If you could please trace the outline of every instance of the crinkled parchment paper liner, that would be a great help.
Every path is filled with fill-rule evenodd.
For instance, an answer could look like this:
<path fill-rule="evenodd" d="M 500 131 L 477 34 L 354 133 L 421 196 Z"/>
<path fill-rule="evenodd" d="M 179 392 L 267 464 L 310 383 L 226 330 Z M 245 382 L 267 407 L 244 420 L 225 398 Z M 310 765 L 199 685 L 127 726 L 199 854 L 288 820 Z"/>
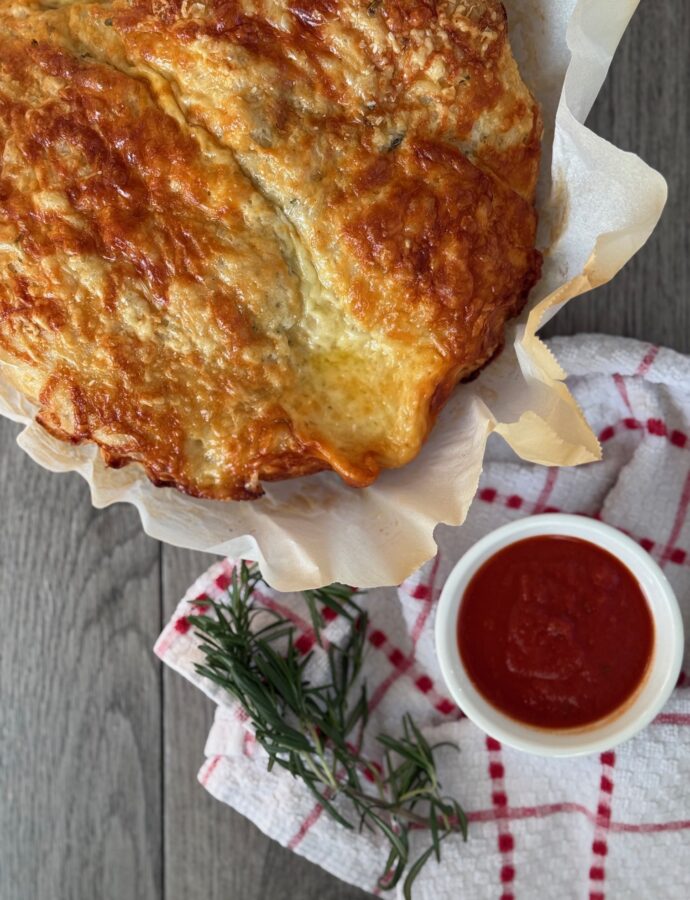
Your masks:
<path fill-rule="evenodd" d="M 594 135 L 582 125 L 601 87 L 616 47 L 638 0 L 507 0 L 512 43 L 524 76 L 541 103 L 546 126 L 544 175 L 540 189 L 540 246 L 546 248 L 544 274 L 522 319 L 510 327 L 504 352 L 476 381 L 458 388 L 419 458 L 403 469 L 385 473 L 374 486 L 360 491 L 348 489 L 331 473 L 269 486 L 266 496 L 256 503 L 224 503 L 195 500 L 168 489 L 155 489 L 136 466 L 108 471 L 93 447 L 74 447 L 58 442 L 33 423 L 33 408 L 0 378 L 0 413 L 28 425 L 17 441 L 39 463 L 52 471 L 78 471 L 89 483 L 95 507 L 126 501 L 137 506 L 146 533 L 171 544 L 259 560 L 266 579 L 278 589 L 294 590 L 337 581 L 364 586 L 396 584 L 436 552 L 432 533 L 437 523 L 461 524 L 476 490 L 487 436 L 496 430 L 523 458 L 548 465 L 573 465 L 598 459 L 599 446 L 563 382 L 565 374 L 535 333 L 566 301 L 609 280 L 646 241 L 661 214 L 666 196 L 665 180 L 634 155 L 623 152 Z"/>

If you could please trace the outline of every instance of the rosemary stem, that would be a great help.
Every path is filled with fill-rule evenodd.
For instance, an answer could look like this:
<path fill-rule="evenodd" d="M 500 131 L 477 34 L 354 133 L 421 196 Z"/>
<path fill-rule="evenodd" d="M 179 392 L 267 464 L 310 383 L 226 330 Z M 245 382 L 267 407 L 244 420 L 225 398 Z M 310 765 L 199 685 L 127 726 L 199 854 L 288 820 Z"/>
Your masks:
<path fill-rule="evenodd" d="M 200 648 L 205 658 L 196 669 L 239 701 L 250 717 L 257 739 L 269 756 L 269 769 L 276 763 L 299 779 L 319 798 L 325 812 L 345 827 L 352 828 L 352 815 L 387 841 L 390 848 L 379 887 L 389 891 L 404 878 L 404 896 L 410 900 L 413 882 L 432 854 L 440 858 L 440 843 L 452 833 L 466 833 L 467 820 L 457 802 L 441 796 L 434 758 L 435 747 L 429 745 L 409 715 L 403 715 L 401 737 L 379 734 L 376 739 L 382 746 L 382 766 L 363 756 L 361 750 L 369 716 L 362 667 L 367 640 L 368 615 L 355 601 L 356 592 L 339 584 L 303 594 L 321 652 L 327 653 L 329 678 L 324 684 L 311 685 L 305 674 L 305 659 L 296 648 L 294 623 L 276 613 L 261 617 L 261 629 L 256 635 L 251 628 L 260 606 L 255 606 L 254 587 L 262 580 L 257 567 L 241 562 L 233 571 L 227 602 L 210 602 L 209 615 L 187 617 L 201 640 Z M 342 643 L 323 646 L 320 630 L 327 626 L 322 610 L 328 608 L 351 626 Z M 412 829 L 423 829 L 430 835 L 431 845 L 416 859 L 410 859 L 409 837 Z"/>

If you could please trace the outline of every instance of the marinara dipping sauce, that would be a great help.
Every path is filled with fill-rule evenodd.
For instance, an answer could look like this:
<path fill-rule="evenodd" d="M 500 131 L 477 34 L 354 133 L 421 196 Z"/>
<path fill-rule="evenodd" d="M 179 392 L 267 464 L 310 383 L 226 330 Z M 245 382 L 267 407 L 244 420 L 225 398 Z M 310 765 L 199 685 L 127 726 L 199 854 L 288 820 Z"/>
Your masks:
<path fill-rule="evenodd" d="M 647 601 L 635 577 L 616 557 L 592 543 L 576 538 L 548 535 L 522 539 L 502 549 L 484 563 L 473 576 L 464 593 L 458 617 L 457 634 L 460 654 L 471 681 L 489 703 L 514 719 L 535 726 L 551 729 L 583 728 L 610 716 L 630 701 L 644 681 L 652 659 L 655 627 Z"/>

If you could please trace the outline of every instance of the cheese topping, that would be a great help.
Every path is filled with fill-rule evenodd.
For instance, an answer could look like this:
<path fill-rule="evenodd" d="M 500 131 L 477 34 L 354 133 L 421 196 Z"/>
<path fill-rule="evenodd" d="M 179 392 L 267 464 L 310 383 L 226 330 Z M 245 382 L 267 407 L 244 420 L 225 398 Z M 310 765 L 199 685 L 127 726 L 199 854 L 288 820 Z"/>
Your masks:
<path fill-rule="evenodd" d="M 369 485 L 383 468 L 401 466 L 416 456 L 451 388 L 483 365 L 500 349 L 506 320 L 519 312 L 540 270 L 533 201 L 542 131 L 537 107 L 520 78 L 508 45 L 503 7 L 494 0 L 117 0 L 101 3 L 0 0 L 0 367 L 39 408 L 38 421 L 59 439 L 99 443 L 107 464 L 141 463 L 152 480 L 202 497 L 244 499 L 260 495 L 260 482 L 332 468 L 352 485 Z"/>

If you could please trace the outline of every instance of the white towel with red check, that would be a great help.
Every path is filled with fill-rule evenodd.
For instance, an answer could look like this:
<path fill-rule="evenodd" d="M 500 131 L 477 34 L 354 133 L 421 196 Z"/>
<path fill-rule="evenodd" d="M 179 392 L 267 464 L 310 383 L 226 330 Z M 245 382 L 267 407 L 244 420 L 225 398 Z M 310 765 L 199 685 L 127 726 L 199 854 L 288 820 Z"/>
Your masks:
<path fill-rule="evenodd" d="M 428 862 L 415 885 L 415 896 L 423 900 L 534 898 L 538 900 L 642 898 L 685 900 L 690 896 L 690 691 L 684 674 L 666 708 L 644 732 L 609 753 L 571 760 L 542 759 L 503 747 L 464 718 L 447 696 L 435 658 L 433 632 L 434 608 L 441 586 L 456 560 L 485 533 L 519 516 L 555 510 L 594 516 L 629 533 L 655 557 L 674 585 L 690 632 L 690 358 L 633 341 L 597 335 L 555 340 L 549 345 L 570 375 L 569 385 L 602 443 L 604 461 L 575 469 L 549 469 L 520 462 L 497 437 L 490 440 L 479 491 L 464 527 L 437 529 L 439 555 L 399 587 L 369 591 L 364 600 L 371 618 L 366 669 L 371 708 L 368 730 L 371 755 L 376 732 L 398 733 L 402 712 L 410 712 L 431 741 L 452 740 L 462 752 L 439 751 L 439 769 L 444 791 L 456 797 L 470 816 L 468 843 L 454 837 L 444 842 L 442 863 Z M 200 654 L 186 618 L 200 597 L 223 598 L 233 562 L 223 559 L 193 584 L 155 646 L 157 654 L 214 700 L 218 707 L 198 780 L 217 798 L 251 819 L 265 833 L 344 880 L 374 893 L 387 855 L 383 843 L 370 833 L 347 832 L 317 806 L 311 794 L 283 770 L 267 774 L 265 753 L 255 743 L 249 724 L 230 698 L 194 672 Z M 303 652 L 315 644 L 301 597 L 260 588 L 258 602 L 281 611 L 296 623 Z M 336 641 L 344 625 L 336 618 L 323 633 Z M 428 844 L 423 831 L 414 835 L 420 853 Z"/>

